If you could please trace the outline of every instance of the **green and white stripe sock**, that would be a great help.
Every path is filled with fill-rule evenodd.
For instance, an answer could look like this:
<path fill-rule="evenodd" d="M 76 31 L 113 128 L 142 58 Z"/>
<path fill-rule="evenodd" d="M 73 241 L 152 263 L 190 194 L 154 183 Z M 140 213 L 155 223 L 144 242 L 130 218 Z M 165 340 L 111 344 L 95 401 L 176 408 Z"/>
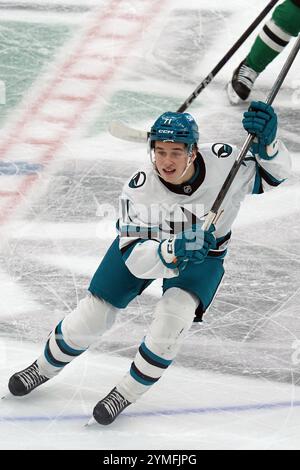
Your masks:
<path fill-rule="evenodd" d="M 271 19 L 266 23 L 260 33 L 257 37 L 246 60 L 246 64 L 258 73 L 261 73 L 285 47 L 289 42 L 292 36 L 297 36 L 300 31 L 300 8 L 291 0 L 286 0 L 275 9 Z"/>

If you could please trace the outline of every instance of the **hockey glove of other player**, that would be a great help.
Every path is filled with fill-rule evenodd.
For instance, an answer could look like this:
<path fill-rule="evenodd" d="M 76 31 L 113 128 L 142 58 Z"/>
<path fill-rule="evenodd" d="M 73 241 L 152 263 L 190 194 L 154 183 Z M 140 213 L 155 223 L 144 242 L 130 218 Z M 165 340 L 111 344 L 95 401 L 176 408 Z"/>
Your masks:
<path fill-rule="evenodd" d="M 216 240 L 213 234 L 215 228 L 213 224 L 208 231 L 203 231 L 200 225 L 193 225 L 191 229 L 188 229 L 167 240 L 162 241 L 159 246 L 158 251 L 160 258 L 164 265 L 171 269 L 178 269 L 179 271 L 183 271 L 189 261 L 198 264 L 202 263 L 206 257 L 210 249 L 214 249 L 216 246 Z"/>
<path fill-rule="evenodd" d="M 271 149 L 271 156 L 267 152 L 266 146 L 270 145 L 275 141 L 277 130 L 277 116 L 273 108 L 265 103 L 252 101 L 247 112 L 244 113 L 244 118 L 242 122 L 245 130 L 256 136 L 251 146 L 251 150 L 255 155 L 259 155 L 260 158 L 268 160 L 274 158 L 277 152 L 277 148 Z"/>

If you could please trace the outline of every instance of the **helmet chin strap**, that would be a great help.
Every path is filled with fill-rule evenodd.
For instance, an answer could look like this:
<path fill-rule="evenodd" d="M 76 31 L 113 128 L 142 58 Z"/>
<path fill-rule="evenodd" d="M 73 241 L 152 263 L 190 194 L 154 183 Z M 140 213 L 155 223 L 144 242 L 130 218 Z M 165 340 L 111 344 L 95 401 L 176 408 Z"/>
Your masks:
<path fill-rule="evenodd" d="M 185 169 L 181 175 L 181 176 L 176 179 L 175 181 L 177 181 L 181 179 L 186 173 L 191 165 L 192 165 L 194 160 L 192 158 L 192 154 L 189 154 L 188 159 L 188 161 Z"/>

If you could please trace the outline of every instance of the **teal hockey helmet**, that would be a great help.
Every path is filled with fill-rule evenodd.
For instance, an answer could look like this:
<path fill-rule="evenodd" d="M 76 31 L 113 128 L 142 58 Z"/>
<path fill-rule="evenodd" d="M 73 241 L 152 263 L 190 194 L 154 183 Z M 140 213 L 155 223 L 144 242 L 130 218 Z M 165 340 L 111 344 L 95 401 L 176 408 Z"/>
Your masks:
<path fill-rule="evenodd" d="M 169 112 L 165 112 L 155 121 L 150 131 L 150 141 L 153 147 L 152 142 L 158 141 L 169 142 L 181 142 L 187 145 L 188 153 L 191 153 L 194 145 L 198 143 L 199 137 L 198 125 L 192 116 L 188 113 Z"/>

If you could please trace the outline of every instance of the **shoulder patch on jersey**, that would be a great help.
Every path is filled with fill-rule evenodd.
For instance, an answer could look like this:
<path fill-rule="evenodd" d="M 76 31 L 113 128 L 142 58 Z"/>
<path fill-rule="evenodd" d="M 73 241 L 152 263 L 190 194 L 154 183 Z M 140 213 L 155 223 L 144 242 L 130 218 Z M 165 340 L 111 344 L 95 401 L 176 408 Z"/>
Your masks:
<path fill-rule="evenodd" d="M 212 152 L 219 158 L 225 158 L 229 157 L 232 153 L 233 152 L 233 148 L 228 144 L 222 143 L 215 143 L 212 147 Z"/>
<path fill-rule="evenodd" d="M 143 186 L 146 180 L 146 176 L 145 172 L 141 171 L 143 172 L 139 172 L 134 175 L 129 183 L 129 187 L 134 189 Z"/>

